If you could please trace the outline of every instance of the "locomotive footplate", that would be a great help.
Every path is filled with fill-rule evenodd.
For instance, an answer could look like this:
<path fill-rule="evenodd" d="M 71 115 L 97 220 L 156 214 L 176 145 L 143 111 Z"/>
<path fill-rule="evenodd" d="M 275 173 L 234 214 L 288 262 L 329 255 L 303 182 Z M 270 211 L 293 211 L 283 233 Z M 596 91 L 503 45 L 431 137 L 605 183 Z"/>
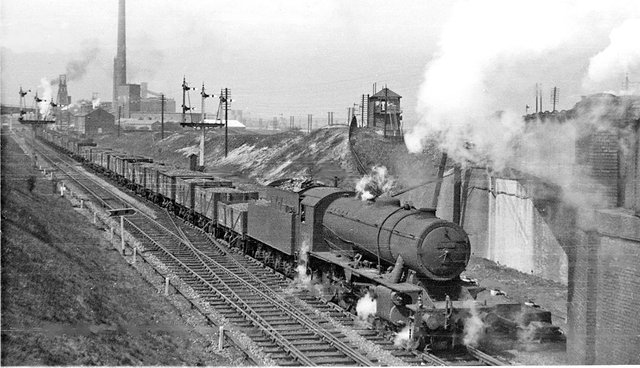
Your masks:
<path fill-rule="evenodd" d="M 350 264 L 350 260 L 331 252 L 310 252 L 309 255 L 322 261 L 340 266 L 345 270 L 345 275 L 349 275 L 349 274 L 369 279 L 392 290 L 403 293 L 410 294 L 419 294 L 424 290 L 420 286 L 404 282 L 402 283 L 397 283 L 389 282 L 383 275 L 379 274 L 377 270 L 372 268 L 355 268 Z"/>

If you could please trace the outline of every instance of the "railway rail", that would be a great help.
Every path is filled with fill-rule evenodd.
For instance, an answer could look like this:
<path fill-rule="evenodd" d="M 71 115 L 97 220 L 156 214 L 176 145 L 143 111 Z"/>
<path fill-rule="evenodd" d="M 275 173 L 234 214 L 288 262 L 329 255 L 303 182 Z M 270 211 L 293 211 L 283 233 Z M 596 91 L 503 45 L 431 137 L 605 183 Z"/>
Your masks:
<path fill-rule="evenodd" d="M 168 212 L 156 211 L 156 219 L 140 212 L 124 220 L 127 230 L 140 240 L 146 250 L 160 260 L 176 275 L 194 290 L 230 322 L 242 329 L 279 365 L 384 365 L 388 364 L 365 352 L 352 341 L 336 323 L 358 332 L 362 338 L 377 345 L 405 364 L 419 364 L 448 365 L 452 363 L 431 354 L 405 350 L 394 347 L 392 342 L 375 331 L 356 327 L 354 316 L 304 291 L 293 293 L 282 292 L 290 285 L 283 277 L 260 266 L 259 261 L 231 252 L 208 234 L 176 220 Z M 36 148 L 39 154 L 85 190 L 105 208 L 113 208 L 130 205 L 94 179 L 76 170 L 70 158 L 51 157 L 43 148 Z M 482 365 L 504 365 L 505 362 L 474 349 L 470 349 L 469 354 L 477 359 L 471 364 Z"/>

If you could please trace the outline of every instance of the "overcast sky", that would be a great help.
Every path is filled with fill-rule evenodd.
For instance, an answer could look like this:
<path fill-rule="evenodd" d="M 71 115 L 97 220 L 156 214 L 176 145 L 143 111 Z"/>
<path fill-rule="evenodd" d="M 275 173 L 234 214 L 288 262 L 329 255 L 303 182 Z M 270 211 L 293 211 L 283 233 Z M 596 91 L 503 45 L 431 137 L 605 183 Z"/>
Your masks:
<path fill-rule="evenodd" d="M 510 110 L 524 113 L 526 104 L 534 106 L 535 82 L 543 84 L 544 104 L 549 104 L 551 86 L 560 88 L 560 109 L 569 108 L 584 94 L 620 90 L 626 72 L 633 81 L 640 81 L 640 64 L 633 57 L 640 47 L 640 42 L 635 42 L 635 50 L 610 50 L 615 30 L 640 18 L 640 1 L 511 1 L 507 2 L 431 0 L 380 1 L 300 0 L 227 1 L 129 0 L 127 4 L 127 78 L 129 83 L 148 82 L 150 90 L 164 93 L 180 102 L 182 76 L 199 89 L 203 81 L 210 92 L 230 87 L 234 107 L 256 116 L 267 118 L 276 115 L 326 117 L 328 111 L 335 111 L 336 118 L 345 116 L 347 108 L 360 101 L 361 95 L 372 92 L 372 84 L 385 85 L 401 95 L 407 126 L 424 114 L 419 110 L 420 87 L 429 76 L 428 69 L 442 57 L 454 68 L 451 74 L 442 74 L 447 88 L 464 90 L 474 70 L 462 60 L 481 54 L 483 63 L 492 63 L 483 78 L 484 92 L 491 95 L 496 110 Z M 68 90 L 74 101 L 83 98 L 90 99 L 94 91 L 104 101 L 111 101 L 113 62 L 116 50 L 118 0 L 2 0 L 1 5 L 2 103 L 17 104 L 19 86 L 35 90 L 43 77 L 53 79 L 62 73 L 76 74 L 68 83 Z M 609 54 L 631 53 L 625 61 L 607 60 L 599 68 L 610 70 L 596 78 L 589 78 L 591 60 L 609 48 Z M 510 35 L 514 38 L 505 50 L 500 39 Z M 191 102 L 199 108 L 199 95 L 192 91 Z M 528 56 L 504 51 L 521 48 Z M 524 37 L 514 29 L 528 27 Z M 81 71 L 82 61 L 87 61 L 86 74 Z M 464 47 L 452 53 L 452 44 Z"/>

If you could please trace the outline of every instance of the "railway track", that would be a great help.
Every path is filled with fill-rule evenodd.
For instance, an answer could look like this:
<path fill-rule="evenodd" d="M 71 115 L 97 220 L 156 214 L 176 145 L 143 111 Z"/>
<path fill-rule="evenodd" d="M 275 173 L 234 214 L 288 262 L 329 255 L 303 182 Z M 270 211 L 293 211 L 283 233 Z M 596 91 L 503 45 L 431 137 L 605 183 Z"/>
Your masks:
<path fill-rule="evenodd" d="M 141 221 L 137 218 L 126 219 L 134 233 L 145 239 L 144 246 L 198 293 L 220 313 L 237 326 L 245 330 L 255 340 L 260 341 L 258 333 L 262 336 L 263 348 L 279 365 L 351 365 L 368 366 L 377 365 L 377 360 L 372 359 L 348 343 L 343 336 L 333 330 L 325 322 L 309 316 L 275 293 L 271 287 L 263 282 L 220 248 L 212 248 L 209 243 L 206 251 L 197 246 L 206 243 L 194 238 L 192 234 L 188 235 L 173 219 L 168 213 L 164 213 L 157 221 Z M 175 228 L 175 232 L 169 229 Z"/>
<path fill-rule="evenodd" d="M 141 212 L 124 220 L 127 230 L 141 241 L 146 250 L 164 263 L 169 269 L 203 298 L 231 323 L 241 329 L 279 365 L 285 366 L 306 365 L 411 365 L 429 364 L 440 365 L 461 364 L 460 360 L 448 361 L 431 354 L 399 349 L 386 337 L 373 330 L 357 326 L 354 316 L 334 305 L 312 295 L 305 290 L 286 292 L 291 284 L 284 277 L 264 267 L 257 261 L 243 255 L 231 252 L 211 236 L 180 221 L 176 222 L 172 216 L 159 209 L 155 219 Z M 130 205 L 94 179 L 76 169 L 78 164 L 70 158 L 55 155 L 46 159 L 106 208 L 115 208 Z M 504 362 L 474 349 L 469 351 L 469 355 L 477 359 L 470 361 L 465 360 L 463 364 L 486 365 L 504 365 Z M 357 333 L 360 339 L 375 345 L 395 360 L 389 361 L 362 347 L 349 331 Z M 37 148 L 38 153 L 45 159 L 49 155 L 41 148 Z"/>

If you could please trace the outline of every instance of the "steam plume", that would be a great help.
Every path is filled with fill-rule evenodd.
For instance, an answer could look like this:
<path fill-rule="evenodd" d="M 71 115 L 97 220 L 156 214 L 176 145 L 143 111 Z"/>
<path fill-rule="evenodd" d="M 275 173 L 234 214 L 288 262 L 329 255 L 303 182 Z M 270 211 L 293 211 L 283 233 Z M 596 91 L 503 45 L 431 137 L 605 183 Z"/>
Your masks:
<path fill-rule="evenodd" d="M 50 108 L 50 104 L 49 104 L 52 100 L 52 87 L 47 78 L 42 77 L 40 83 L 37 89 L 42 90 L 42 94 L 38 97 L 43 100 L 38 103 L 38 108 L 40 113 L 44 118 L 48 113 Z"/>
<path fill-rule="evenodd" d="M 377 312 L 376 302 L 371 295 L 367 292 L 363 297 L 359 299 L 356 306 L 356 310 L 358 318 L 359 319 L 364 321 L 368 320 L 369 316 L 373 315 Z"/>
<path fill-rule="evenodd" d="M 471 316 L 464 321 L 464 336 L 463 341 L 464 345 L 476 346 L 484 334 L 485 327 L 474 302 L 469 300 L 465 302 L 465 307 L 469 308 Z"/>
<path fill-rule="evenodd" d="M 591 58 L 586 79 L 584 83 L 586 87 L 602 84 L 606 82 L 610 83 L 621 80 L 625 73 L 640 72 L 640 47 L 638 47 L 637 36 L 640 32 L 640 19 L 629 19 L 624 22 L 618 27 L 612 30 L 610 34 L 610 44 L 603 50 Z"/>
<path fill-rule="evenodd" d="M 596 131 L 610 129 L 603 118 L 605 111 L 591 111 L 586 119 L 582 117 L 561 124 L 556 122 L 525 122 L 520 113 L 501 104 L 501 98 L 508 90 L 510 80 L 521 80 L 522 66 L 539 60 L 544 55 L 549 55 L 571 46 L 570 41 L 583 43 L 584 39 L 575 35 L 584 19 L 568 3 L 547 3 L 527 8 L 524 13 L 520 3 L 511 1 L 463 2 L 454 9 L 450 22 L 445 26 L 437 57 L 427 65 L 418 101 L 418 115 L 424 117 L 404 139 L 410 152 L 420 152 L 427 142 L 434 142 L 455 161 L 463 165 L 482 165 L 498 172 L 508 167 L 532 175 L 541 177 L 564 188 L 564 193 L 570 193 L 564 199 L 578 206 L 599 206 L 599 196 L 577 195 L 569 186 L 576 183 L 593 182 L 588 173 L 575 168 L 575 141 Z M 631 46 L 628 38 L 637 33 L 629 33 L 639 27 L 635 21 L 629 21 L 612 33 L 610 46 L 592 59 L 591 78 L 600 80 L 607 77 L 606 69 L 615 66 L 637 67 L 640 54 L 636 45 Z M 539 19 L 545 19 L 544 26 L 539 25 Z"/>
<path fill-rule="evenodd" d="M 357 196 L 364 201 L 375 198 L 389 192 L 395 186 L 395 181 L 387 172 L 387 168 L 383 166 L 375 166 L 371 169 L 371 173 L 364 176 L 360 180 L 356 185 Z"/>
<path fill-rule="evenodd" d="M 411 329 L 410 325 L 406 325 L 400 332 L 396 333 L 395 337 L 394 338 L 394 346 L 399 347 L 405 346 L 410 342 L 411 338 Z"/>
<path fill-rule="evenodd" d="M 299 263 L 296 269 L 297 274 L 294 280 L 297 284 L 301 285 L 306 288 L 309 288 L 311 285 L 311 276 L 307 274 L 308 253 L 310 249 L 309 245 L 307 241 L 303 241 L 301 247 L 299 257 Z"/>

